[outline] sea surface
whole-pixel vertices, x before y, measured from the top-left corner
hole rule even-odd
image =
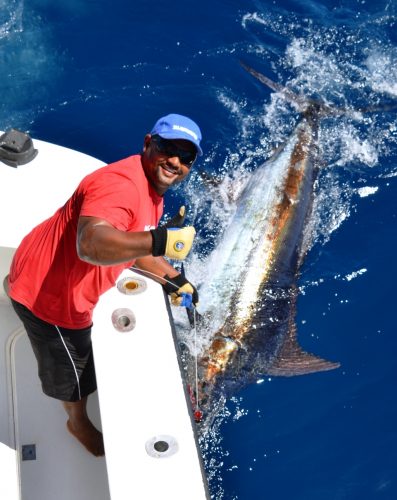
[[[33,137],[76,149],[108,162],[141,151],[144,136],[160,116],[173,112],[186,114],[198,122],[202,130],[204,156],[194,167],[188,182],[166,195],[166,212],[169,216],[184,202],[188,208],[188,222],[195,225],[198,233],[194,252],[186,262],[186,274],[199,286],[206,278],[205,263],[218,243],[230,210],[227,192],[216,194],[204,177],[232,190],[238,186],[239,178],[257,169],[290,134],[300,117],[296,109],[254,79],[239,65],[240,59],[299,94],[325,100],[328,104],[351,110],[347,114],[322,120],[320,135],[321,170],[311,226],[312,244],[299,277],[298,326],[300,344],[308,351],[342,364],[339,370],[293,378],[279,378],[258,374],[258,380],[231,397],[201,444],[213,500],[395,500],[397,496],[397,330],[396,326],[397,170],[397,109],[362,113],[358,109],[397,103],[397,0],[265,0],[160,1],[106,0],[0,0],[0,129],[15,127],[29,131]]]

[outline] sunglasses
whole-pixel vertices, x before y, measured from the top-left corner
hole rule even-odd
[[[197,156],[197,152],[193,151],[185,150],[180,148],[175,144],[172,141],[164,139],[158,135],[153,135],[152,140],[158,152],[168,157],[178,157],[181,163],[190,168],[196,160]]]

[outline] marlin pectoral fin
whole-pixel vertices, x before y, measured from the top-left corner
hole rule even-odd
[[[339,367],[341,363],[331,362],[306,352],[301,348],[295,340],[287,343],[277,357],[276,361],[267,370],[267,374],[277,376],[290,376],[301,375],[323,371],[328,371]]]

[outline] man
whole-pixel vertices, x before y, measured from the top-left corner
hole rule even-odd
[[[96,390],[96,383],[91,341],[92,312],[101,294],[113,286],[120,272],[133,265],[155,274],[176,303],[180,303],[182,291],[192,295],[194,305],[199,300],[196,289],[162,257],[183,260],[191,249],[195,232],[193,227],[181,227],[185,215],[182,210],[173,220],[179,228],[171,230],[165,226],[156,228],[163,211],[163,196],[170,187],[186,178],[197,156],[202,155],[200,130],[196,123],[184,116],[172,114],[159,119],[150,134],[145,135],[142,153],[103,167],[85,177],[71,197],[54,215],[36,227],[24,238],[14,256],[9,277],[9,294],[16,312],[24,324],[38,362],[39,374],[44,394],[61,400],[68,416],[67,428],[93,455],[102,456],[104,451],[102,434],[95,428],[87,416],[86,407],[88,395]]]

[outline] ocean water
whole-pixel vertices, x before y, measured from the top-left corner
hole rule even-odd
[[[228,191],[239,189],[240,181],[258,168],[289,135],[300,118],[296,109],[248,75],[239,64],[240,59],[298,93],[350,110],[350,114],[324,119],[320,132],[321,169],[313,219],[309,226],[311,246],[299,277],[298,326],[300,344],[308,351],[342,364],[339,370],[289,379],[264,376],[231,397],[201,444],[212,496],[216,500],[376,500],[397,499],[397,402],[396,398],[397,346],[395,321],[397,218],[397,109],[366,113],[352,112],[362,107],[389,105],[397,102],[397,0],[348,0],[214,1],[134,2],[125,0],[97,1],[0,0],[0,130],[12,126],[29,131],[33,137],[77,149],[109,162],[139,151],[144,137],[158,117],[173,111],[194,118],[202,128],[204,156],[195,166],[188,182],[166,195],[166,212],[171,215],[183,201],[188,207],[188,222],[195,224],[198,234],[195,249],[185,265],[188,278],[201,285],[208,260],[222,237],[221,226],[227,222],[231,211]],[[203,177],[218,181],[218,188],[209,187]]]

